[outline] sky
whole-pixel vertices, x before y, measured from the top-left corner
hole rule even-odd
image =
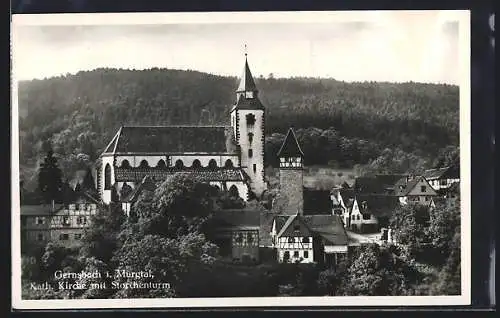
[[[336,13],[334,18],[324,18],[320,15],[304,18],[283,18],[287,15],[257,19],[248,18],[236,19],[237,15],[204,16],[204,19],[164,18],[143,15],[140,19],[117,18],[103,15],[89,17],[85,20],[70,16],[62,23],[30,17],[29,23],[14,17],[12,30],[13,72],[16,80],[37,79],[103,67],[142,69],[153,67],[202,71],[219,75],[240,76],[244,62],[245,44],[251,70],[254,76],[292,77],[296,76],[333,78],[349,82],[355,81],[421,82],[459,84],[459,24],[454,15],[450,17],[438,11],[421,12],[374,12],[357,15]]]

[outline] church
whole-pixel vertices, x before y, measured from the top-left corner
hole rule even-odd
[[[101,200],[106,204],[110,204],[114,191],[118,196],[118,200],[122,202],[131,191],[133,191],[147,175],[155,181],[167,180],[178,172],[187,173],[199,182],[205,182],[238,196],[247,201],[251,196],[260,197],[267,187],[264,172],[264,113],[265,109],[258,96],[258,91],[245,54],[245,64],[239,85],[235,93],[235,101],[230,110],[230,126],[123,126],[118,130],[101,155],[96,164],[96,184]]]

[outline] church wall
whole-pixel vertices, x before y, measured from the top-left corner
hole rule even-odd
[[[264,111],[260,110],[237,110],[237,127],[238,131],[237,136],[237,140],[241,148],[241,165],[245,171],[249,176],[251,180],[251,187],[257,196],[260,196],[266,188],[266,184],[264,178]],[[255,124],[252,126],[248,126],[246,117],[249,113],[255,115]],[[252,143],[249,140],[248,133],[253,133]],[[252,158],[249,157],[249,149],[252,149]]]
[[[100,182],[100,187],[102,190],[102,200],[105,204],[109,204],[111,201],[111,190],[106,190],[105,187],[105,171],[107,164],[109,164],[111,168],[111,184],[112,186],[115,182],[114,170],[113,163],[114,158],[111,156],[104,156],[106,157],[102,157],[101,175]]]
[[[156,167],[159,161],[160,160],[164,160],[166,165],[167,164],[168,164],[166,155],[151,155],[133,156],[129,155],[127,156],[123,156],[119,155],[121,156],[117,156],[116,165],[117,166],[119,167],[125,159],[128,160],[131,167],[139,167],[140,164],[142,160],[146,160],[147,161],[149,166],[152,167]]]
[[[280,175],[280,193],[286,197],[288,201],[284,210],[284,214],[293,215],[297,213],[297,208],[299,211],[299,213],[303,213],[303,171],[298,169],[280,169],[279,173]]]

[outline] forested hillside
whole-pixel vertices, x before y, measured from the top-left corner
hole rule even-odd
[[[446,147],[456,149],[459,135],[459,95],[457,86],[411,83],[347,83],[329,79],[314,79],[306,78],[276,79],[271,76],[256,78],[261,100],[266,107],[267,163],[272,164],[275,158],[271,154],[275,152],[288,128],[293,125],[303,146],[307,164],[325,164],[334,162],[341,166],[370,163],[380,156],[384,148],[421,159],[428,165],[434,164],[439,153]],[[44,146],[50,141],[66,176],[96,158],[122,124],[156,125],[177,124],[228,124],[230,105],[234,102],[237,79],[198,72],[154,68],[140,71],[134,70],[101,69],[42,80],[19,82],[20,142],[21,176],[28,181],[33,178],[29,174],[43,155]]]

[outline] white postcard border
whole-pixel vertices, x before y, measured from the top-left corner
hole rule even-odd
[[[12,92],[11,124],[12,130],[11,164],[12,180],[11,191],[12,221],[12,308],[17,309],[57,309],[132,308],[188,308],[211,307],[272,307],[309,306],[376,306],[469,305],[471,301],[470,289],[471,285],[471,241],[470,222],[471,218],[470,201],[470,46],[470,10],[447,10],[439,12],[441,18],[459,22],[460,52],[460,105],[461,213],[461,278],[462,294],[458,296],[383,296],[265,297],[239,298],[177,298],[155,299],[82,299],[60,300],[21,300],[20,208],[19,187],[19,140],[17,82],[15,74],[11,74]],[[25,14],[12,16],[12,23],[21,25],[95,25],[112,24],[116,25],[149,24],[218,23],[315,23],[366,21],[376,21],[382,18],[386,11],[358,11],[314,12],[247,12],[175,13],[113,13],[91,14]],[[11,30],[11,52],[15,50],[15,39]],[[426,11],[411,11],[417,13]]]

